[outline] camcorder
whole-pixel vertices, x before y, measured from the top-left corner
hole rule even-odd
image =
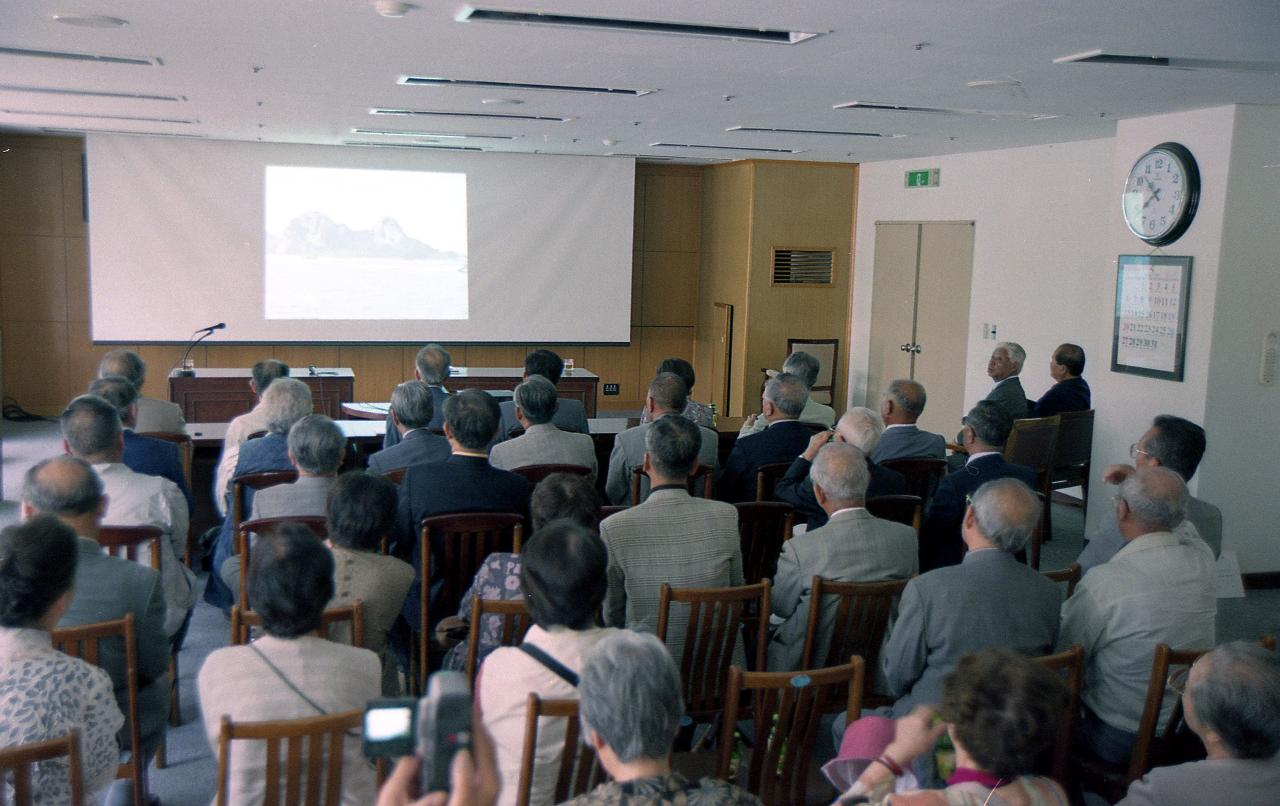
[[[472,699],[466,675],[455,671],[438,671],[429,678],[426,696],[421,699],[407,698],[387,698],[371,701],[364,714],[363,749],[368,759],[396,758],[416,754],[422,762],[420,792],[424,794],[435,791],[449,791],[451,763],[456,751],[471,746],[471,729]]]

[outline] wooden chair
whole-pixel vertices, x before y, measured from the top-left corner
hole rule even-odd
[[[1065,582],[1067,586],[1066,598],[1070,598],[1074,591],[1082,575],[1082,568],[1079,563],[1073,563],[1065,568],[1052,571],[1048,571],[1042,572],[1044,576],[1055,582],[1061,583]]]
[[[147,770],[150,759],[144,758],[139,720],[138,691],[138,654],[133,613],[127,613],[120,619],[71,627],[56,628],[51,634],[53,648],[69,656],[79,658],[90,664],[101,667],[102,642],[121,641],[124,648],[125,678],[127,692],[125,714],[129,743],[127,758],[117,768],[116,778],[129,778],[133,782],[135,806],[144,806],[150,802]]]
[[[229,516],[232,520],[232,528],[238,528],[248,515],[245,497],[245,490],[252,489],[256,491],[281,484],[291,483],[297,480],[299,474],[294,470],[287,470],[245,474],[233,478],[231,484],[231,505]]]
[[[418,652],[411,653],[409,683],[415,693],[425,691],[426,678],[429,670],[433,623],[429,611],[431,583],[438,580],[442,585],[437,595],[437,607],[448,613],[456,612],[461,598],[469,588],[476,573],[487,557],[494,552],[520,552],[524,518],[518,513],[472,512],[428,517],[420,521],[419,554],[422,570],[419,581],[419,612],[421,632],[414,635]],[[433,545],[439,547],[439,568],[432,549]]]
[[[793,461],[786,461],[761,464],[757,467],[755,501],[762,502],[774,500],[774,494],[777,483],[792,465]]]
[[[690,475],[687,481],[686,486],[690,495],[709,499],[713,498],[714,467],[699,464]],[[641,501],[641,478],[649,478],[642,468],[636,468],[632,470],[631,487],[631,506],[638,505]],[[701,496],[697,491],[700,482]]]
[[[764,579],[772,579],[776,572],[777,563],[782,546],[791,536],[795,510],[788,503],[757,501],[734,504],[738,512],[738,525],[745,584],[755,584]]]
[[[630,505],[601,505],[598,516],[598,523],[613,515],[630,508]]]
[[[70,806],[83,806],[83,776],[80,752],[80,737],[77,729],[71,729],[69,733],[59,738],[13,746],[0,749],[0,804],[4,803],[3,781],[12,780],[14,806],[32,806],[35,802],[32,777],[32,765],[57,759],[66,756],[70,799]]]
[[[359,730],[363,719],[363,710],[359,709],[341,713],[291,720],[234,723],[228,716],[222,716],[218,744],[218,783],[216,805],[227,806],[229,797],[231,742],[236,741],[265,741],[265,786],[263,804],[270,806],[305,803],[309,806],[339,806],[342,800],[343,742],[347,732]]]
[[[501,620],[499,646],[515,646],[521,642],[532,624],[528,608],[524,599],[508,600],[484,599],[477,595],[473,595],[469,628],[465,670],[468,678],[474,688],[478,664],[478,655],[480,636],[483,620],[491,618]]]
[[[249,610],[248,595],[248,576],[250,566],[252,541],[249,535],[254,534],[261,536],[274,534],[282,525],[289,523],[298,523],[309,527],[318,537],[323,538],[327,535],[326,517],[320,516],[290,516],[280,517],[260,518],[241,522],[235,530],[233,536],[233,549],[240,558],[238,604],[244,610]]]
[[[171,443],[177,445],[180,464],[189,490],[194,490],[193,469],[193,460],[194,450],[192,437],[188,434],[178,434],[167,432],[138,432],[138,435]],[[185,546],[182,559],[187,566],[191,568],[196,536],[189,527],[188,533],[185,537]]]
[[[1035,472],[1037,483],[1034,489],[1042,495],[1044,503],[1040,520],[1041,536],[1047,533],[1049,502],[1051,498],[1050,479],[1052,473],[1059,429],[1060,415],[1015,420],[1003,451],[1005,461],[1031,468]]]
[[[656,635],[661,641],[666,641],[671,620],[670,608],[673,602],[689,604],[689,612],[682,656],[677,659],[680,667],[686,713],[697,721],[706,721],[717,716],[722,709],[728,669],[734,664],[735,648],[742,637],[745,651],[753,649],[754,669],[764,669],[767,646],[767,616],[770,611],[770,582],[764,581],[756,584],[725,588],[675,589],[665,583],[661,587]],[[743,633],[744,621],[753,611],[756,615],[754,637]]]
[[[735,666],[730,669],[716,777],[729,781],[734,731],[741,714],[753,723],[754,747],[749,757],[747,789],[769,804],[805,804],[814,746],[822,716],[843,710],[849,723],[858,717],[861,707],[860,695],[864,685],[864,662],[855,655],[846,665],[796,672],[744,672]],[[755,698],[749,708],[743,704],[743,694],[751,691]]]
[[[868,668],[877,669],[878,657],[890,617],[908,579],[863,583],[833,581],[813,576],[804,646],[800,663],[812,669],[836,665],[840,659],[856,655],[864,660]],[[866,700],[869,707],[893,702],[859,691],[859,700]],[[830,633],[824,628],[824,610],[830,613]],[[824,597],[835,596],[834,608],[824,606]]]
[[[911,495],[885,495],[865,500],[865,504],[867,511],[875,517],[911,526],[919,538],[923,515],[923,501],[919,496]]]
[[[1172,738],[1181,712],[1180,701],[1175,703],[1175,708],[1164,730],[1158,733],[1158,722],[1171,668],[1191,665],[1201,656],[1211,650],[1174,650],[1165,644],[1158,644],[1154,650],[1152,669],[1143,711],[1139,723],[1136,741],[1128,765],[1114,765],[1101,760],[1086,751],[1078,751],[1071,754],[1071,764],[1083,789],[1099,793],[1113,803],[1123,798],[1130,784],[1142,776],[1158,763],[1162,751]]]
[[[909,494],[917,496],[921,499],[922,508],[926,510],[940,481],[947,473],[947,462],[942,459],[918,458],[901,458],[883,461],[881,466],[900,472],[906,477]]]
[[[1069,761],[1074,724],[1080,709],[1080,699],[1083,681],[1084,667],[1084,651],[1078,644],[1074,644],[1064,652],[1036,658],[1036,661],[1047,668],[1063,675],[1069,692],[1068,704],[1063,715],[1058,738],[1052,753],[1050,768],[1052,777],[1066,787],[1070,768]]]
[[[520,756],[520,780],[516,792],[516,806],[528,806],[533,792],[533,773],[538,745],[538,732],[541,719],[564,719],[564,746],[560,753],[560,768],[556,776],[555,798],[549,803],[562,803],[589,791],[609,778],[591,746],[579,739],[578,700],[544,700],[536,694],[530,694],[524,720],[524,749]]]
[[[1060,419],[1058,437],[1050,479],[1050,491],[1077,486],[1082,487],[1084,511],[1087,515],[1088,490],[1095,416],[1093,409],[1085,411],[1064,412],[1058,415]]]
[[[403,467],[387,471],[384,475],[385,478],[391,481],[398,486],[402,484],[407,471],[407,467]]]
[[[820,366],[817,380],[810,390],[811,397],[817,402],[829,405],[834,404],[834,388],[838,368],[839,339],[813,339],[787,338],[787,355],[800,351],[806,352],[818,359]]]
[[[339,641],[330,631],[339,626],[344,632],[342,643],[348,643],[356,647],[364,647],[363,616],[362,603],[357,599],[353,604],[328,608],[322,612],[320,630],[321,636],[327,640]],[[230,634],[230,644],[235,645],[244,645],[252,642],[252,629],[262,627],[262,621],[259,614],[251,610],[244,610],[238,605],[232,607]]]
[[[511,471],[527,479],[532,487],[550,475],[558,473],[566,473],[579,476],[590,476],[591,468],[585,466],[570,464],[535,464],[511,469]]]

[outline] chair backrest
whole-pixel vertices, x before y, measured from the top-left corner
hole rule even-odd
[[[248,577],[251,559],[251,542],[249,535],[267,536],[272,535],[283,525],[289,523],[297,523],[307,526],[320,538],[325,538],[327,534],[326,518],[322,516],[288,516],[261,518],[241,522],[233,533],[233,549],[240,559],[238,603],[246,612],[249,608],[248,597]]]
[[[879,653],[891,614],[908,580],[857,583],[827,580],[815,575],[812,580],[805,640],[801,663],[810,668],[836,665],[840,659],[856,655],[864,659],[869,668],[877,668]],[[827,612],[831,627],[829,633],[823,623]],[[827,597],[835,597],[834,604],[824,601]]]
[[[1047,668],[1063,675],[1069,692],[1068,703],[1063,714],[1057,741],[1053,749],[1051,763],[1051,774],[1057,781],[1065,786],[1069,772],[1069,759],[1074,723],[1079,710],[1084,670],[1084,651],[1078,644],[1074,644],[1064,652],[1036,658],[1036,661]]]
[[[738,523],[745,584],[755,584],[764,579],[772,579],[776,573],[777,563],[783,543],[791,537],[795,509],[786,503],[757,501],[734,504],[738,514]]]
[[[598,518],[598,522],[600,522],[612,515],[630,508],[630,505],[602,505],[599,510]]]
[[[754,649],[754,668],[764,669],[767,644],[767,617],[770,612],[770,582],[764,581],[756,584],[725,588],[675,589],[665,583],[661,587],[656,634],[661,641],[666,641],[671,621],[671,603],[689,604],[688,620],[681,657],[677,659],[681,674],[686,712],[695,718],[713,716],[721,710],[728,670],[734,663],[735,648],[741,639],[747,648]],[[743,625],[753,613],[756,617],[754,641],[744,634]]]
[[[359,599],[350,604],[328,608],[321,615],[320,634],[324,639],[364,647],[363,616],[362,604]],[[230,634],[230,644],[235,645],[242,645],[250,643],[252,639],[252,629],[262,627],[261,615],[251,610],[246,610],[237,605],[232,607]]]
[[[1064,412],[1059,414],[1060,421],[1053,463],[1053,469],[1055,477],[1061,471],[1088,465],[1091,461],[1095,415],[1095,411],[1091,409],[1086,411]]]
[[[478,663],[478,652],[483,623],[488,620],[499,621],[499,646],[512,646],[520,644],[532,623],[529,611],[524,599],[506,600],[485,599],[473,594],[466,659],[466,675],[474,687]]]
[[[407,467],[403,467],[387,471],[384,475],[385,478],[397,485],[402,484],[407,471]]]
[[[282,484],[291,483],[297,480],[298,474],[294,469],[284,471],[273,471],[245,474],[232,478],[232,487],[231,511],[229,515],[232,519],[232,527],[236,528],[247,517],[245,497],[245,490],[250,489],[259,490]]]
[[[785,474],[792,464],[791,460],[783,462],[774,462],[757,465],[755,497],[756,502],[764,502],[773,500],[775,488],[778,481]]]
[[[71,806],[83,806],[83,783],[79,732],[73,728],[69,733],[59,738],[7,747],[0,749],[0,804],[5,803],[3,781],[12,778],[14,806],[31,806],[35,803],[31,765],[67,756],[67,769]]]
[[[1171,669],[1182,666],[1189,666],[1212,649],[1194,650],[1174,650],[1164,643],[1157,645],[1154,652],[1151,677],[1149,681],[1144,707],[1139,723],[1136,740],[1128,768],[1125,786],[1138,779],[1153,767],[1162,742],[1170,738],[1181,713],[1180,698],[1175,704],[1175,708],[1162,733],[1157,735],[1159,718]]]
[[[921,458],[899,458],[887,460],[880,463],[883,467],[897,471],[905,476],[907,483],[907,493],[921,498],[922,506],[926,509],[940,481],[947,471],[947,463],[944,459]]]
[[[690,495],[707,499],[712,499],[714,490],[714,468],[710,466],[699,464],[686,480],[686,487]],[[630,491],[631,495],[631,505],[636,505],[641,502],[642,494],[642,478],[647,480],[648,474],[641,468],[633,468]],[[701,493],[697,492],[701,488]]]
[[[193,473],[192,463],[193,455],[193,438],[188,434],[180,434],[169,432],[137,432],[137,435],[172,443],[177,446],[180,463],[188,487],[192,487]]]
[[[558,473],[567,473],[582,476],[589,476],[592,471],[589,467],[571,464],[535,464],[510,469],[512,472],[522,476],[527,479],[532,487],[550,475]]]
[[[164,533],[159,527],[147,525],[125,526],[105,526],[100,527],[97,541],[107,554],[113,556],[135,562],[140,558],[139,549],[145,542],[148,546],[148,561],[151,569],[161,571],[161,543]]]
[[[1048,571],[1042,572],[1044,576],[1055,582],[1061,583],[1065,582],[1067,586],[1065,598],[1070,598],[1074,591],[1082,575],[1082,566],[1078,563],[1073,563],[1065,568],[1052,571]]]
[[[218,744],[218,784],[216,804],[226,806],[229,796],[231,742],[236,741],[265,741],[264,806],[303,804],[310,806],[339,806],[342,799],[343,744],[346,733],[360,728],[364,712],[358,709],[342,713],[291,720],[234,723],[228,716],[222,716]]]
[[[822,716],[843,710],[849,723],[857,718],[861,707],[861,692],[864,686],[864,662],[856,655],[846,664],[829,668],[792,672],[745,672],[735,666],[730,669],[723,717],[717,777],[729,781],[735,730],[741,713],[754,724],[754,748],[750,756],[747,789],[768,804],[804,804],[813,751]],[[742,702],[745,691],[753,691],[754,699],[749,707]]]
[[[1047,482],[1047,478],[1053,467],[1060,420],[1059,414],[1048,417],[1016,419],[1002,453],[1005,461],[1029,467],[1035,471],[1043,484]]]
[[[559,757],[559,766],[552,803],[562,803],[590,790],[609,778],[593,749],[585,742],[579,740],[579,701],[571,699],[542,699],[535,693],[530,693],[528,697],[521,769],[516,795],[516,806],[530,806],[539,729],[547,727],[539,724],[541,718],[558,718],[564,720],[564,742]]]
[[[866,500],[865,506],[869,513],[875,517],[911,526],[919,537],[923,514],[923,500],[917,495],[885,495],[872,498]]]

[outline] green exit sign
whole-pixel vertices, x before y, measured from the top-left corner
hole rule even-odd
[[[905,177],[905,186],[909,188],[918,187],[937,187],[940,183],[940,169],[925,169],[921,170],[911,170],[906,172]]]

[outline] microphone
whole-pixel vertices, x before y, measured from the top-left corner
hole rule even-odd
[[[188,345],[179,363],[178,376],[183,377],[193,377],[196,375],[194,368],[189,368],[185,365],[192,350],[198,343],[206,338],[216,331],[227,328],[225,322],[218,323],[198,330],[192,335],[199,334]]]

